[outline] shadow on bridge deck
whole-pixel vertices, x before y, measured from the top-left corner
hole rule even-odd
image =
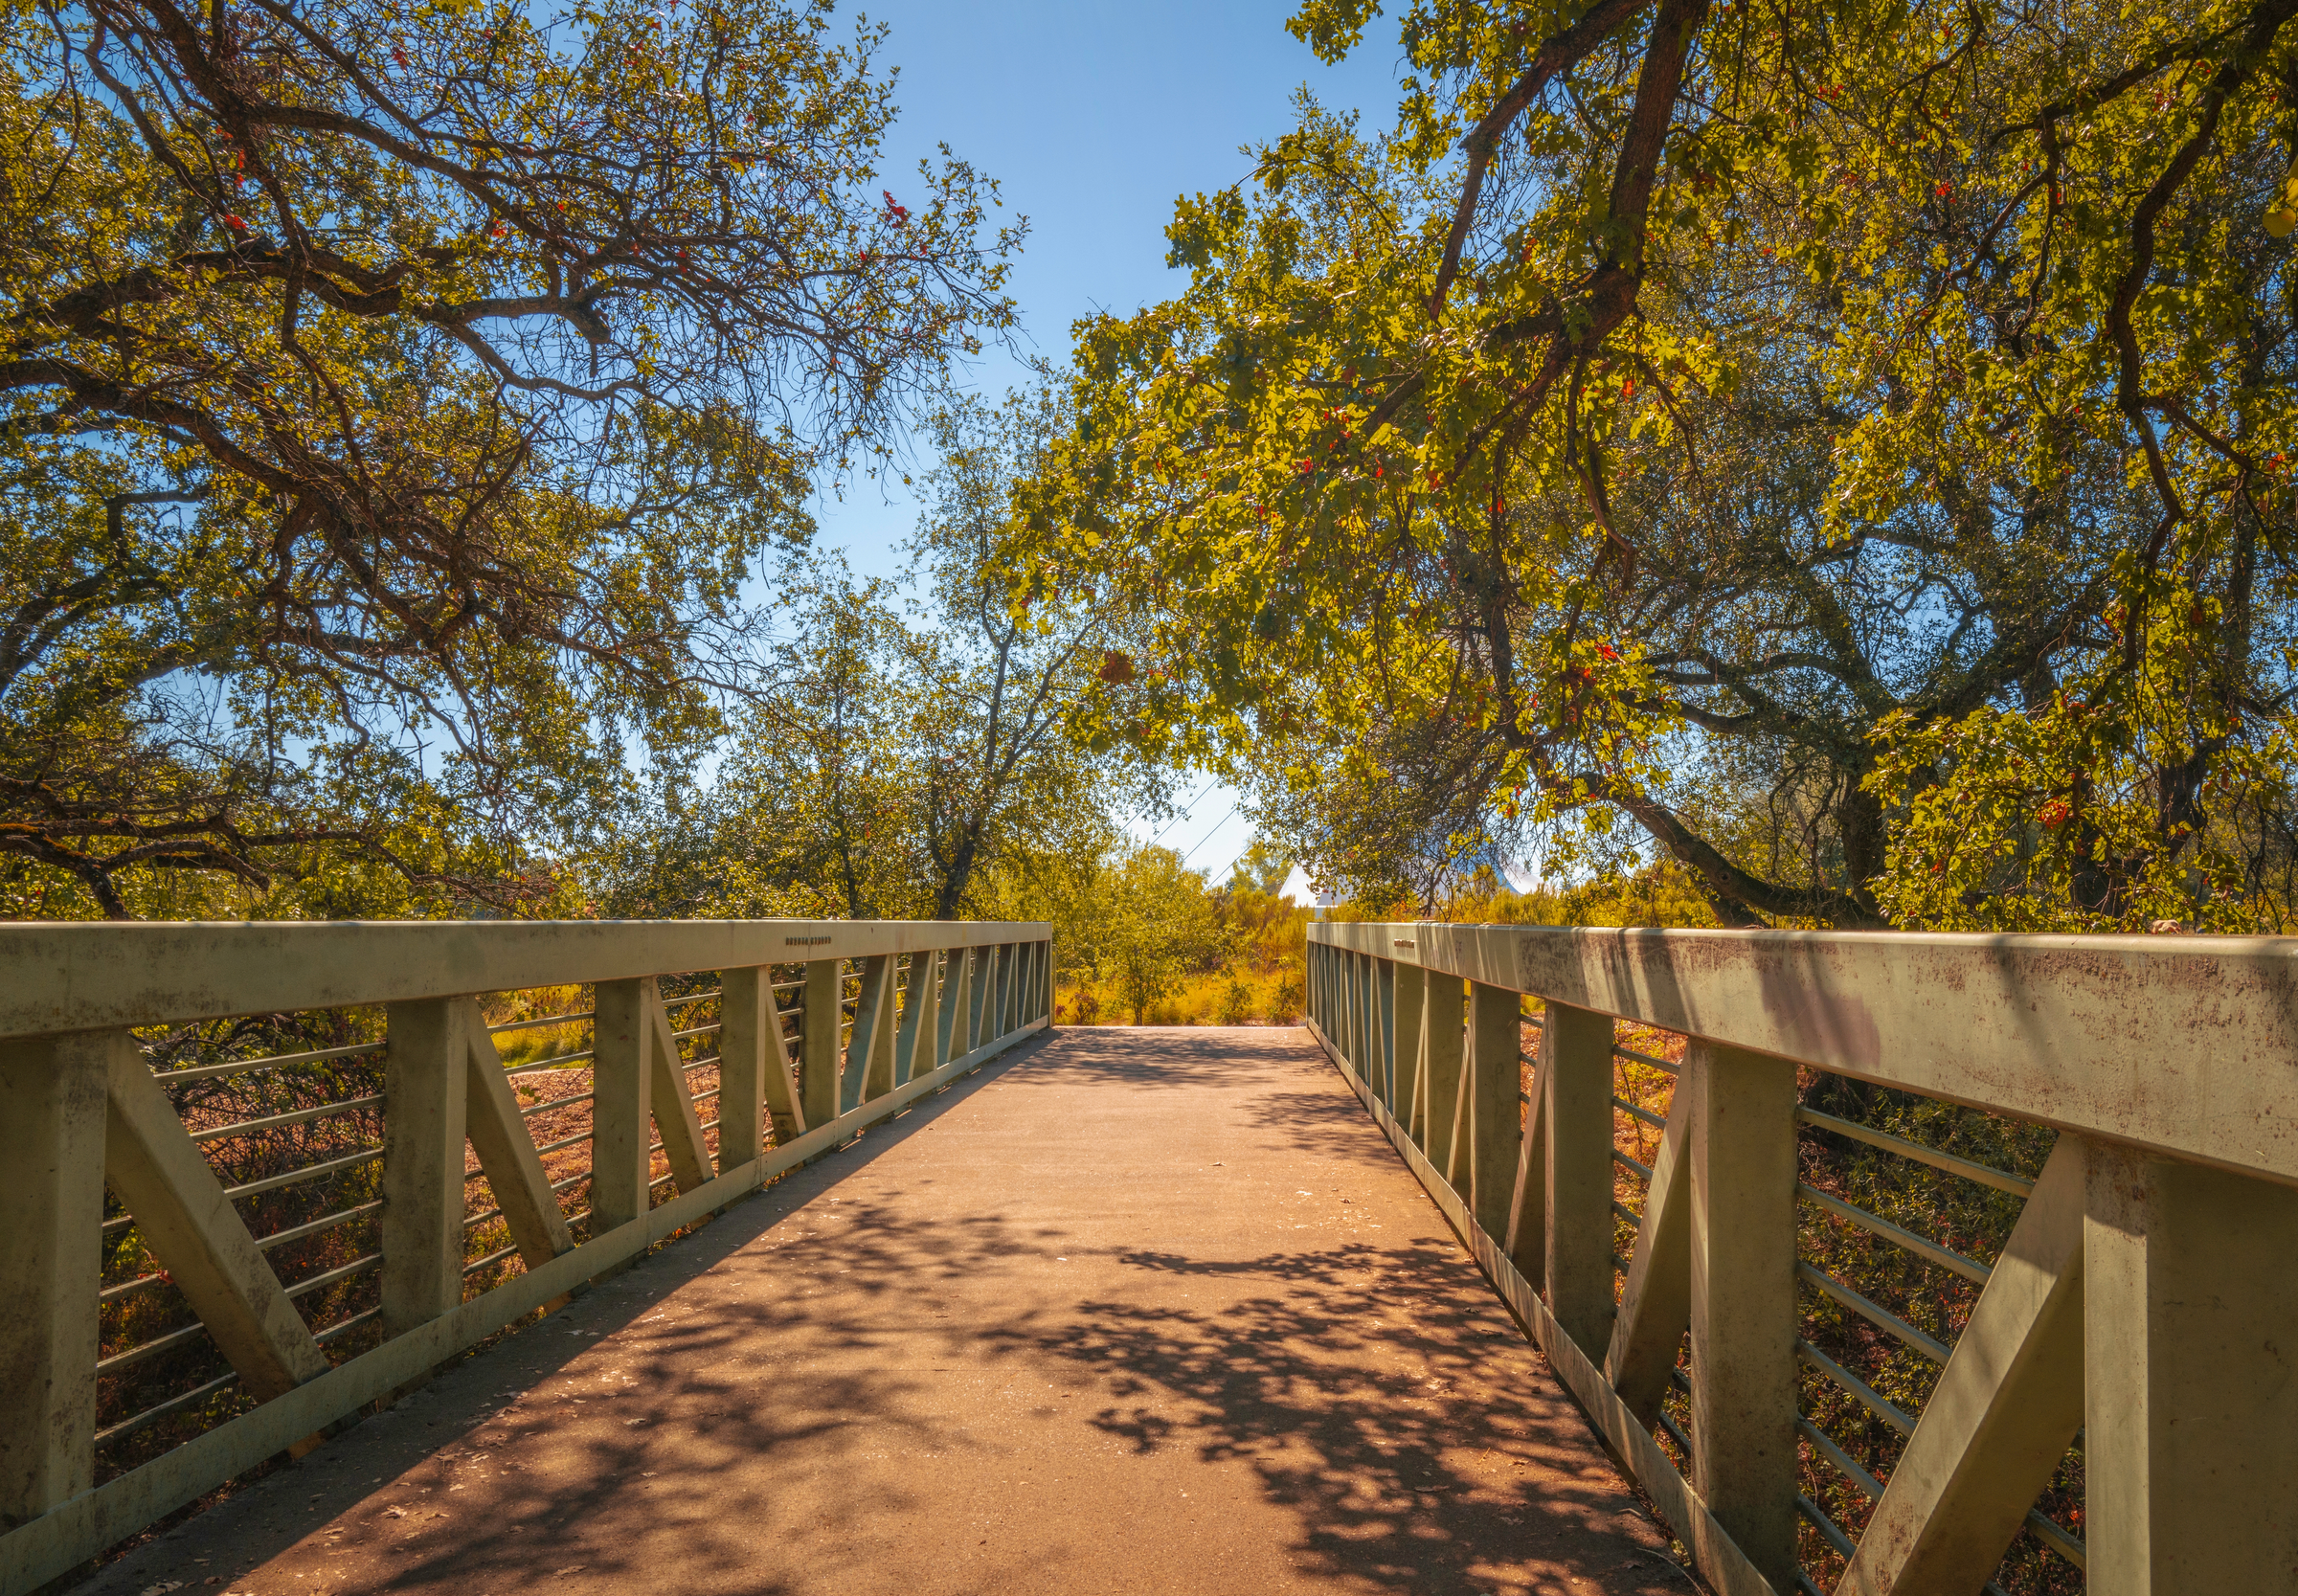
[[[293,1596],[373,1591],[869,1593],[1228,1591],[1676,1593],[1692,1588],[1563,1393],[1342,1082],[1298,1031],[1103,1029],[1054,1033],[744,1203],[552,1317],[455,1366],[394,1409],[107,1568],[84,1591],[128,1596],[157,1587]]]

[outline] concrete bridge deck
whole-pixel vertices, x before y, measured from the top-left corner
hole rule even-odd
[[[373,1591],[800,1593],[1398,1592],[1657,1596],[1695,1588],[1566,1397],[1341,1079],[1298,1031],[1103,1030],[1053,1032],[732,1210],[543,1321],[461,1361],[392,1410],[109,1565],[80,1590],[105,1596],[173,1590],[310,1596]]]

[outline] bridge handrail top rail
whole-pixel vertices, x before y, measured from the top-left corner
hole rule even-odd
[[[2168,1157],[2298,1185],[2298,937],[2248,937],[1676,930],[1466,925],[1408,922],[1313,922],[1311,942],[1513,991],[1882,1085],[2130,1145]]]
[[[1582,940],[1626,940],[1670,944],[1711,944],[1746,947],[1906,946],[1999,949],[2009,951],[2070,950],[2119,952],[2154,956],[2178,954],[2218,957],[2268,955],[2298,959],[2298,935],[2233,935],[2195,933],[1926,932],[1890,929],[1828,930],[1622,927],[1428,920],[1384,921],[1311,921],[1306,928],[1310,940],[1344,946],[1354,933],[1427,933],[1442,936]]]
[[[0,923],[0,1039],[397,1001],[698,971],[853,958],[1047,940],[1053,931],[1048,922],[849,920],[587,920],[21,922]]]

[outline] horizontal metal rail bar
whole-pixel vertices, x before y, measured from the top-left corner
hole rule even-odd
[[[122,1439],[237,1383],[239,1378],[235,1371],[210,1381],[97,1432],[93,1441],[100,1448],[115,1440]]]
[[[384,1156],[380,1147],[366,1150],[319,1164],[227,1188],[224,1195],[233,1199],[254,1195],[323,1179],[378,1160]]]
[[[462,1273],[465,1278],[506,1259],[517,1255],[519,1249],[516,1242],[480,1259],[464,1265]]]
[[[1856,1545],[1845,1532],[1814,1502],[1806,1495],[1799,1492],[1797,1495],[1798,1510],[1837,1554],[1848,1562],[1856,1557]]]
[[[373,1042],[304,1052],[228,1062],[154,1073],[153,1079],[164,1086],[219,1078],[262,1069],[278,1068],[382,1052],[387,1048],[387,1043]]]
[[[591,1140],[594,1133],[589,1128],[574,1135],[538,1147],[536,1150],[538,1157],[585,1141]]]
[[[487,1030],[490,1036],[500,1035],[515,1031],[561,1024],[595,1021],[597,1013],[593,1010],[573,1012],[488,1025]]]
[[[296,1125],[381,1106],[385,1100],[384,1094],[378,1093],[363,1097],[192,1132],[190,1138],[196,1143]]]
[[[1797,1118],[1801,1123],[1825,1130],[2016,1195],[2026,1196],[2033,1191],[2033,1181],[2010,1172],[1952,1155],[1851,1121],[1812,1110],[1798,1108]]]
[[[335,1212],[291,1227],[268,1234],[258,1241],[259,1249],[267,1250],[327,1231],[381,1210],[383,1203],[379,1199],[351,1208]]]
[[[1943,1366],[1949,1361],[1950,1350],[1948,1346],[1887,1311],[1824,1271],[1799,1259],[1797,1266],[1798,1276],[1895,1337],[1907,1346]]]
[[[2079,1570],[2086,1571],[2086,1542],[2039,1513],[2030,1509],[2026,1517],[2026,1526],[2037,1538]]]
[[[1620,1151],[1616,1147],[1611,1149],[1612,1161],[1629,1170],[1649,1184],[1653,1178],[1653,1172],[1651,1168]]]
[[[1835,1216],[1888,1241],[1929,1261],[1982,1285],[1991,1277],[1992,1269],[1855,1205],[1798,1181],[1797,1194],[1809,1199]]]
[[[381,1316],[382,1309],[379,1305],[352,1315],[314,1334],[314,1341],[323,1345],[361,1324]]]
[[[567,1068],[595,1059],[595,1049],[587,1049],[577,1052],[551,1057],[507,1068],[504,1073],[513,1076]]]
[[[1859,1402],[1873,1414],[1904,1437],[1910,1436],[1915,1428],[1915,1419],[1808,1341],[1799,1337],[1795,1348],[1806,1362]]]
[[[700,1026],[672,1032],[672,1041],[678,1041],[697,1036],[717,1033],[722,1027],[722,1023],[713,1023]]]
[[[597,1090],[565,1096],[543,1099],[534,1104],[522,1106],[519,1111],[521,1118],[530,1118],[553,1109],[594,1101]]]
[[[1661,1071],[1673,1077],[1679,1075],[1679,1067],[1665,1060],[1615,1044],[1611,1050],[1613,1055]]]
[[[1611,1204],[1615,1216],[1633,1225],[1640,1225],[1641,1215],[1614,1198]]]
[[[101,1288],[98,1294],[100,1305],[108,1304],[133,1294],[155,1284],[169,1280],[169,1276],[164,1272],[140,1276],[130,1280]]]
[[[662,1005],[665,1011],[671,1009],[719,998],[723,993],[723,987],[700,993],[664,1000]]]
[[[380,1250],[357,1258],[336,1269],[307,1278],[285,1288],[285,1295],[291,1300],[354,1277],[379,1266],[382,1261]]]
[[[96,1366],[98,1377],[103,1377],[200,1338],[207,1334],[205,1323],[196,1322],[164,1334],[125,1350],[100,1360]]]
[[[1664,1116],[1656,1114],[1615,1094],[1612,1099],[1615,1108],[1626,1113],[1635,1119],[1653,1128],[1664,1131],[1666,1123]]]
[[[1862,1466],[1854,1459],[1836,1442],[1800,1414],[1796,1421],[1797,1431],[1850,1483],[1870,1500],[1880,1499],[1883,1486]]]
[[[1693,1449],[1688,1436],[1675,1420],[1663,1411],[1657,1415],[1658,1423],[1677,1443],[1688,1458]]]

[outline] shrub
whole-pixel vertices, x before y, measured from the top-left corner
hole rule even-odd
[[[1270,1023],[1276,1025],[1294,1025],[1299,1022],[1303,1010],[1304,993],[1300,977],[1289,971],[1280,979],[1267,1016]]]
[[[1223,1025],[1240,1025],[1248,1023],[1252,1014],[1254,994],[1241,979],[1232,973],[1221,1000],[1218,1012],[1218,1023]]]

